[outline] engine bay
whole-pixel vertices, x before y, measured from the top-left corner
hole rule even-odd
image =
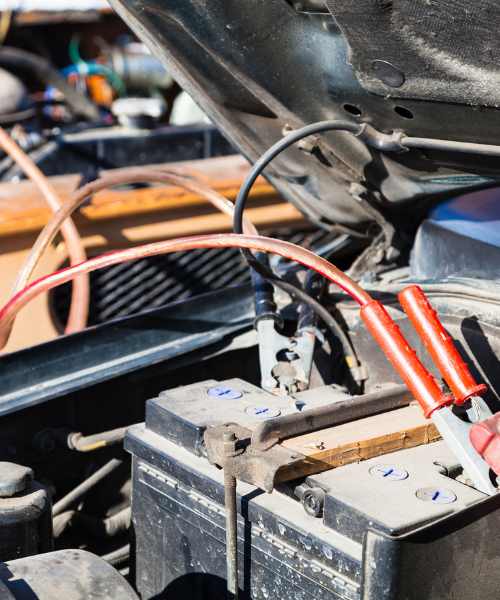
[[[356,7],[334,0],[199,1],[109,0],[113,8],[48,15],[3,8],[0,17],[0,76],[5,92],[0,117],[0,269],[2,273],[0,331],[0,599],[227,600],[308,599],[389,600],[491,599],[498,592],[500,546],[493,534],[500,519],[500,297],[497,116],[495,51],[488,52],[499,3],[491,1],[472,28],[463,2],[360,2]],[[47,31],[27,21],[51,18]]]

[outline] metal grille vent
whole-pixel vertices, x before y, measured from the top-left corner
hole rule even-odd
[[[88,325],[95,325],[163,306],[169,303],[245,282],[250,280],[250,272],[239,250],[235,248],[223,248],[221,249],[204,249],[154,256],[112,266],[90,273],[91,292]],[[320,230],[316,232],[303,231],[274,236],[301,245],[306,245],[312,249],[322,247],[337,235]],[[71,293],[71,284],[64,284],[53,291],[53,304],[56,316],[63,325],[67,323]]]

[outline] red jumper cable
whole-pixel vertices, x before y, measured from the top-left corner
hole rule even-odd
[[[431,416],[443,438],[460,462],[477,489],[488,494],[495,494],[498,490],[492,481],[490,467],[495,473],[500,474],[500,412],[493,416],[488,406],[480,396],[488,390],[484,384],[477,385],[455,347],[421,289],[417,285],[412,285],[402,291],[399,295],[400,302],[436,364],[440,372],[453,393],[455,404],[465,407],[470,422],[463,421],[453,413],[449,405],[436,406],[424,413],[425,417]]]

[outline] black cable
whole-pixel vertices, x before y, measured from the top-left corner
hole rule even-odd
[[[359,133],[362,127],[355,123],[339,120],[314,123],[289,133],[262,155],[252,168],[245,179],[239,191],[235,205],[233,225],[234,233],[243,234],[243,214],[249,193],[254,183],[268,164],[280,153],[298,141],[311,135],[326,131],[337,130]],[[355,382],[359,385],[361,381],[359,374],[359,366],[353,346],[341,327],[329,312],[319,303],[302,290],[278,276],[270,268],[258,261],[248,249],[240,249],[243,255],[251,267],[260,275],[271,282],[277,287],[289,294],[291,298],[306,305],[319,316],[337,339],[341,342],[345,356],[350,358],[355,364],[350,367],[351,373]]]
[[[291,132],[265,152],[253,166],[244,181],[239,191],[235,206],[233,224],[235,233],[239,234],[243,233],[242,222],[243,214],[248,195],[254,183],[268,164],[278,155],[283,151],[298,141],[315,134],[326,131],[337,130],[345,131],[353,133],[361,133],[362,127],[358,124],[341,120],[334,120],[330,121],[324,121],[312,124]]]
[[[350,370],[353,379],[358,386],[361,382],[359,371],[359,364],[353,347],[349,339],[341,327],[332,315],[319,303],[302,290],[290,283],[285,281],[269,269],[269,270],[253,257],[249,250],[249,257],[244,251],[243,254],[249,264],[257,273],[277,287],[286,292],[295,301],[303,303],[307,306],[319,316],[327,327],[340,342]],[[349,365],[352,360],[353,365]]]

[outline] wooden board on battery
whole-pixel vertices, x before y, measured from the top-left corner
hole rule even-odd
[[[281,469],[277,474],[276,483],[287,481],[345,465],[440,440],[440,435],[432,421],[424,418],[420,406],[409,406],[388,412],[288,439],[280,445],[307,456],[306,460]]]

